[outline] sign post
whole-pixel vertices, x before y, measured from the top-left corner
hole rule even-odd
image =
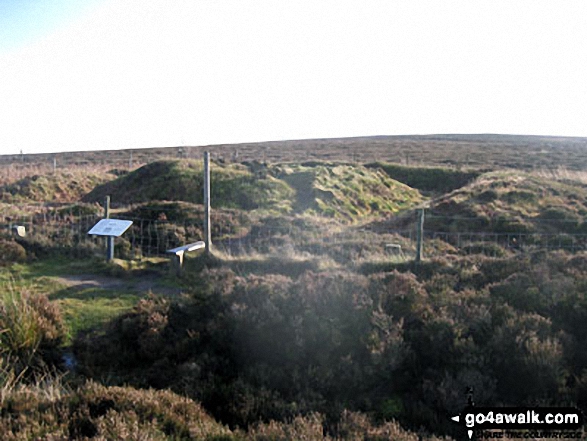
[[[109,262],[113,259],[114,253],[114,239],[111,235],[106,238],[107,250],[106,258],[107,262]],[[106,196],[105,201],[105,212],[104,217],[105,219],[109,219],[110,206],[110,196]]]
[[[133,221],[113,219],[102,219],[87,233],[90,235],[106,236],[108,245],[107,256],[107,261],[111,261],[113,259],[114,243],[114,238],[119,237],[132,225]]]

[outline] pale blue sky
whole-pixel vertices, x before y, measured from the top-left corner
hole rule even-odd
[[[77,19],[85,13],[90,13],[94,7],[103,2],[102,0],[0,0],[0,51],[20,48],[41,38]]]
[[[62,0],[26,1],[0,1],[0,153],[25,153],[208,144],[330,137],[446,133],[497,133],[572,136],[587,136],[587,59],[585,55],[587,2],[581,0],[560,2],[535,0],[407,0],[299,0],[288,2],[272,0]]]

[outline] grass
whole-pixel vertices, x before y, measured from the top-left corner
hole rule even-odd
[[[113,203],[124,204],[154,201],[180,201],[203,204],[203,179],[202,164],[197,161],[173,161],[167,160],[148,164],[113,181],[97,187],[83,199],[88,202],[101,202],[107,194],[112,196]],[[248,167],[238,164],[211,164],[211,196],[212,206],[218,208],[261,209],[271,209],[284,213],[291,209],[290,202],[294,191],[285,183],[261,171],[251,171]]]
[[[531,174],[540,178],[559,181],[569,183],[587,185],[587,173],[583,170],[572,170],[563,166],[559,166],[555,168],[547,168],[535,170],[532,171]]]
[[[356,166],[328,163],[318,163],[310,165],[291,164],[268,166],[256,163],[244,164],[212,164],[211,169],[211,199],[213,209],[235,209],[255,212],[259,215],[294,213],[314,214],[333,218],[346,222],[351,222],[385,213],[392,213],[413,207],[424,199],[419,192],[390,178],[380,170]],[[145,166],[98,187],[83,198],[87,202],[100,202],[109,194],[117,204],[147,203],[141,211],[149,215],[165,213],[165,219],[187,217],[182,211],[189,207],[184,203],[203,204],[202,164],[195,161],[159,161]],[[162,202],[153,201],[180,201],[185,204]],[[228,217],[235,217],[234,213],[227,213]]]
[[[7,359],[14,374],[18,377],[30,369],[44,368],[45,362],[45,357],[54,352],[57,347],[61,345],[65,333],[65,329],[60,311],[57,305],[49,301],[46,295],[32,292],[23,284],[5,283],[0,292],[0,358],[3,364]]]
[[[0,290],[8,295],[8,299],[13,308],[11,308],[18,317],[28,317],[25,310],[18,311],[14,308],[19,305],[26,307],[19,301],[19,297],[13,298],[13,292],[27,292],[32,296],[48,296],[52,303],[58,306],[63,316],[66,333],[65,345],[70,342],[77,332],[95,327],[120,314],[131,309],[138,299],[138,295],[118,291],[97,289],[86,289],[80,290],[69,288],[50,277],[46,276],[34,278],[34,282],[30,282],[25,279],[14,279],[13,283],[7,279],[5,273],[0,273],[2,277],[0,284]],[[18,319],[21,321],[19,328],[23,333],[28,330],[34,332],[34,327],[22,319]]]
[[[411,208],[421,203],[424,199],[418,191],[390,178],[379,170],[356,165],[328,164],[315,163],[310,165],[288,164],[275,167],[277,175],[296,190],[296,200],[294,206],[294,211],[332,218],[345,222],[354,222],[385,214],[394,213]]]
[[[441,197],[433,201],[426,219],[426,228],[433,231],[466,231],[508,233],[538,232],[543,233],[587,233],[587,226],[582,220],[587,214],[587,188],[538,176],[534,174],[510,171],[499,171],[484,174],[468,185]]]
[[[92,290],[92,292],[85,291],[82,295],[87,298],[79,299],[79,292],[68,298],[61,298],[55,301],[59,306],[63,314],[64,319],[67,326],[67,338],[66,343],[70,343],[78,332],[93,329],[105,324],[110,320],[122,314],[131,310],[139,299],[138,295],[111,291],[105,292],[102,290]]]
[[[138,292],[134,287],[136,283],[141,281],[145,274],[160,274],[156,282],[164,288],[178,288],[178,282],[167,273],[167,259],[145,259],[141,262],[132,262],[116,260],[108,264],[104,261],[82,260],[53,259],[13,265],[9,268],[0,268],[0,291],[27,289],[32,295],[46,295],[61,309],[66,329],[66,345],[80,331],[100,326],[109,320],[131,309],[146,292]],[[109,278],[116,282],[114,287],[105,288],[82,285],[70,287],[59,281],[60,276],[95,275],[102,278]]]
[[[78,170],[62,171],[53,174],[29,175],[11,183],[8,183],[0,187],[0,196],[3,201],[8,203],[37,202],[51,201],[64,203],[77,201],[96,186],[112,179],[114,176],[107,173],[89,173]]]

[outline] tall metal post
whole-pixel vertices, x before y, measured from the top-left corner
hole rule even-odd
[[[417,264],[420,262],[423,256],[423,243],[424,223],[425,213],[424,209],[419,209],[419,217],[417,227],[417,243],[416,256],[415,260]]]
[[[211,242],[211,234],[210,211],[211,206],[210,201],[210,155],[207,150],[204,154],[204,205],[205,209],[204,228],[204,233],[205,251],[206,255],[210,255],[212,243]]]
[[[114,237],[112,236],[107,236],[106,240],[107,246],[106,260],[109,262],[113,260],[114,256]],[[105,201],[105,210],[104,217],[105,219],[109,219],[110,213],[110,196],[106,196]]]

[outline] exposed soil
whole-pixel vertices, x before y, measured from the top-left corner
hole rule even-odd
[[[154,275],[143,276],[138,279],[126,279],[88,274],[79,275],[52,277],[57,282],[64,285],[69,288],[80,290],[93,288],[132,291],[145,294],[149,292],[167,296],[175,296],[181,293],[180,289],[162,285],[158,277]]]

